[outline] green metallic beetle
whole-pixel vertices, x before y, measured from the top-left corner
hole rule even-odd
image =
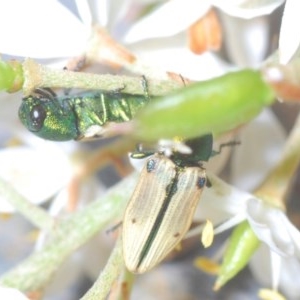
[[[47,140],[59,141],[95,139],[109,135],[106,131],[105,126],[109,123],[118,123],[130,121],[135,116],[136,112],[148,102],[149,98],[145,78],[143,84],[145,91],[145,95],[137,95],[122,93],[120,90],[108,92],[99,91],[95,92],[87,92],[72,96],[64,96],[58,97],[51,89],[42,89],[36,90],[34,95],[23,98],[22,103],[19,109],[19,118],[25,127],[36,135]]]
[[[61,141],[75,139],[95,138],[109,133],[106,126],[111,122],[125,122],[134,117],[134,121],[126,132],[132,138],[137,141],[154,142],[162,138],[171,139],[175,136],[182,136],[186,138],[192,138],[212,132],[214,136],[222,134],[250,121],[265,107],[272,104],[275,98],[273,90],[265,81],[260,71],[246,70],[241,70],[202,82],[194,83],[165,96],[152,98],[148,106],[144,104],[149,101],[148,93],[141,95],[126,94],[121,91],[104,92],[100,91],[95,94],[85,94],[72,97],[56,97],[54,94],[31,96],[24,99],[19,112],[20,119],[27,128],[42,138]]]

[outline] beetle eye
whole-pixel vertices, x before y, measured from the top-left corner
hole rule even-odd
[[[43,107],[42,105],[37,105],[33,107],[30,113],[30,117],[32,124],[31,123],[33,132],[34,131],[38,131],[43,127],[44,121],[46,117],[46,112]]]

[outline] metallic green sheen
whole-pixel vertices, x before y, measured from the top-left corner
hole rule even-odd
[[[213,138],[212,134],[206,134],[204,135],[196,138],[185,140],[184,143],[192,150],[192,154],[185,154],[178,152],[173,153],[172,157],[171,158],[177,166],[181,167],[197,165],[199,161],[207,161],[211,158],[213,151]]]
[[[270,105],[275,99],[273,91],[263,80],[260,72],[251,70],[245,70],[227,74],[223,76],[206,81],[192,84],[180,90],[176,90],[173,94],[153,99],[149,104],[138,112],[135,119],[135,126],[132,134],[137,140],[152,141],[161,138],[172,138],[175,136],[182,136],[185,138],[190,138],[205,134],[210,132],[214,135],[221,134],[249,121],[253,118],[266,106]]]
[[[78,140],[84,138],[85,134],[90,127],[95,125],[99,126],[103,126],[110,122],[125,122],[131,120],[136,113],[149,99],[145,96],[127,94],[118,92],[104,93],[99,91],[94,93],[83,93],[73,96],[67,97],[47,96],[38,94],[24,98],[19,110],[19,117],[21,121],[27,129],[40,137],[49,140],[57,141]],[[37,118],[40,114],[41,118]]]

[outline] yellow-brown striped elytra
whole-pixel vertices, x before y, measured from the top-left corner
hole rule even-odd
[[[182,154],[178,152],[174,152],[169,158],[162,153],[156,153],[148,158],[140,176],[139,180],[127,207],[125,213],[123,221],[123,254],[126,266],[128,270],[134,273],[142,273],[148,271],[162,261],[167,255],[182,239],[190,227],[197,206],[202,192],[206,184],[206,173],[200,162],[208,160],[212,153],[212,135],[205,135],[207,136],[185,142],[194,151],[190,154]]]

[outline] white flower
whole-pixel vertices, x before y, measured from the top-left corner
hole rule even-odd
[[[288,296],[288,299],[298,299],[300,290],[299,288],[300,264],[300,233],[296,227],[290,222],[282,210],[257,200],[251,199],[247,205],[247,219],[258,238],[268,246],[259,251],[260,255],[256,254],[250,264],[251,268],[261,281],[264,282],[268,281],[266,277],[271,274],[272,284],[273,289],[277,290],[278,288],[284,292],[284,294]],[[270,268],[266,268],[266,274],[262,274],[258,275],[261,271],[264,261],[268,263]],[[269,255],[265,255],[267,251]]]
[[[273,288],[273,291],[279,287],[283,294],[290,300],[298,300],[300,292],[300,261],[295,257],[283,257],[274,252],[271,252],[269,247],[264,244],[262,244],[258,249],[249,263],[252,272],[256,279],[264,286],[268,286]]]
[[[230,194],[226,194],[226,200],[224,200],[225,210],[218,202],[213,200],[218,198],[218,193],[214,194],[214,189],[205,189],[203,198],[201,198],[198,213],[200,218],[213,220],[215,225],[234,215],[238,222],[246,216],[240,212],[245,211],[247,200],[252,197],[250,193],[242,192],[255,189],[261,183],[281,157],[282,151],[286,137],[284,130],[271,111],[265,110],[256,118],[250,123],[245,126],[236,137],[240,144],[226,150],[230,150],[233,152],[230,162],[230,178],[231,188],[225,188],[217,179],[215,185],[221,189],[225,189]],[[204,165],[211,173],[220,172],[219,165],[224,163],[221,160],[224,155],[226,160],[228,159],[223,150],[220,154],[213,157]],[[206,211],[201,211],[203,207],[213,208]],[[258,153],[252,145],[259,145]],[[233,188],[232,186],[239,188],[237,189]],[[228,141],[228,137],[224,142]]]
[[[195,55],[185,46],[187,39],[187,31],[190,26],[206,14],[211,7],[218,7],[223,39],[223,47],[227,54],[229,60],[239,66],[252,66],[256,67],[260,65],[270,47],[270,20],[269,15],[285,1],[283,0],[257,1],[250,0],[240,1],[218,1],[214,0],[208,1],[187,1],[177,0],[165,3],[132,25],[127,32],[125,36],[125,42],[134,43],[130,48],[141,55],[141,57],[152,63],[182,74],[192,79],[201,80],[215,76],[224,73],[224,69],[230,68],[230,65],[224,64],[224,61],[220,60],[218,54],[208,51],[201,55]],[[180,69],[170,61],[171,53],[169,49],[165,49],[169,44],[173,45],[172,50],[175,56],[181,59],[176,63],[180,65]],[[196,68],[194,71],[187,69],[191,64],[202,65],[205,69],[205,74],[200,74]],[[139,51],[145,44],[148,45],[149,49],[147,54]],[[161,47],[152,47],[157,44]]]
[[[1,108],[0,115],[0,125],[1,129],[0,136],[0,162],[1,166],[0,171],[0,177],[6,181],[28,200],[36,204],[40,204],[49,199],[63,188],[71,178],[73,170],[70,160],[67,154],[74,150],[74,143],[59,144],[43,140],[36,137],[23,128],[21,124],[17,119],[17,105],[20,101],[15,96],[15,100],[12,95],[9,96],[2,96],[0,99]],[[0,195],[0,212],[13,212],[14,208]],[[21,95],[17,94],[20,100]]]
[[[136,1],[124,1],[112,0],[76,1],[76,7],[70,5],[69,9],[58,1],[54,0],[46,0],[42,3],[37,0],[29,0],[25,3],[15,0],[11,1],[0,3],[0,34],[2,38],[0,53],[28,57],[48,59],[59,58],[68,58],[81,55],[87,49],[91,35],[93,31],[92,24],[99,24],[106,27],[111,34],[149,64],[154,63],[157,67],[179,73],[191,78],[202,79],[222,74],[229,67],[216,56],[208,52],[199,56],[193,54],[187,49],[185,31],[195,22],[205,15],[210,7],[218,7],[222,13],[245,19],[271,14],[285,0],[245,1],[219,1],[215,0],[195,1],[188,1],[176,0],[160,5],[139,20],[140,15],[147,4]],[[261,59],[263,55],[255,52],[266,53],[267,42],[262,42],[266,46],[259,46],[257,39],[260,31],[265,31],[266,24],[261,24],[254,30],[248,30],[243,24],[242,28],[243,34],[249,36],[246,42],[249,59],[252,54]],[[289,33],[291,29],[286,30],[287,24],[291,16],[286,8],[281,35],[281,49],[282,55],[289,56],[284,48],[288,47],[287,39],[294,44],[296,39],[291,39]],[[245,51],[245,46],[234,45],[234,47],[229,47],[231,52],[236,52],[234,56],[240,56],[233,48]],[[151,39],[151,47],[145,42],[139,45],[135,42]],[[225,36],[226,44],[235,42],[231,37]],[[288,0],[286,5],[293,8],[293,0]],[[250,42],[256,36],[255,47],[252,47]],[[295,13],[292,23],[298,20]],[[16,20],[23,26],[16,26]],[[226,29],[224,33],[228,35],[230,31]],[[269,39],[264,35],[259,38]],[[168,37],[162,41],[161,37]],[[174,56],[181,59],[174,60]],[[230,28],[229,24],[224,27]],[[194,68],[195,64],[200,67]]]
[[[79,18],[59,2],[54,0],[47,0],[42,4],[37,0],[31,0],[23,4],[13,0],[8,5],[0,3],[0,34],[2,37],[2,42],[0,48],[0,52],[8,55],[47,59],[56,59],[56,64],[58,58],[70,58],[79,56],[83,53],[90,47],[89,43],[93,30],[92,24],[99,24],[106,27],[113,37],[126,44],[127,47],[132,50],[135,55],[141,55],[141,58],[147,57],[146,65],[151,65],[151,61],[155,61],[157,53],[164,60],[170,63],[170,57],[174,58],[178,50],[170,40],[161,51],[160,44],[156,44],[154,48],[158,50],[158,52],[149,51],[149,47],[146,45],[138,50],[127,43],[121,33],[126,31],[126,27],[130,28],[135,19],[130,19],[129,11],[131,15],[133,10],[137,11],[135,15],[136,19],[142,11],[144,6],[137,5],[134,1],[130,2],[125,1],[121,3],[117,0],[112,0],[108,2],[104,0],[84,1],[76,1]],[[206,78],[223,73],[225,65],[213,57],[209,57],[209,62],[207,62],[207,57],[200,58],[187,51],[184,40],[182,40],[182,46],[180,52],[181,61],[172,59],[173,67],[166,64],[161,64],[160,69],[173,71],[185,74],[184,70],[179,69],[183,67],[193,70],[195,63],[202,63],[206,65],[210,64],[213,69],[207,68],[204,73],[202,68],[198,68],[192,73],[205,74]],[[201,11],[195,11],[191,1],[190,5],[184,11],[184,15],[181,11],[181,19],[190,20],[190,12],[193,11],[200,19],[201,15]],[[179,30],[185,30],[189,24],[179,24]],[[18,19],[18,24],[22,24],[22,26],[15,26],[14,19]],[[164,13],[164,18],[168,19],[172,16]],[[151,25],[144,33],[149,32],[153,29]],[[60,67],[65,65],[65,61],[59,63]],[[180,68],[176,68],[176,64],[180,65]],[[16,16],[15,7],[18,7]],[[16,18],[10,18],[13,14]],[[172,28],[171,24],[167,28]],[[167,20],[164,24],[168,24]],[[148,72],[144,70],[144,74]]]
[[[211,5],[210,1],[207,0],[203,1],[195,1],[191,0],[185,1],[179,0],[175,0],[163,4],[151,13],[147,15],[131,27],[125,37],[125,42],[132,43],[142,39],[158,38],[161,37],[171,36],[183,31],[207,13]]]
[[[195,55],[188,48],[186,44],[186,32],[190,26],[206,14],[209,8],[213,6],[219,7],[223,14],[232,14],[240,18],[247,19],[263,15],[268,15],[283,2],[283,0],[263,1],[252,3],[253,1],[222,1],[207,0],[203,1],[190,1],[174,0],[161,5],[140,19],[138,18],[147,4],[136,1],[124,1],[112,0],[76,1],[76,7],[67,8],[59,2],[54,0],[45,0],[42,5],[39,0],[29,0],[24,4],[13,0],[8,3],[0,3],[0,32],[2,40],[0,52],[5,54],[47,59],[68,58],[81,55],[89,46],[89,40],[93,31],[92,24],[99,24],[106,27],[113,37],[125,45],[147,65],[153,65],[159,68],[181,74],[192,79],[206,79],[223,73],[232,67],[224,62],[211,52],[207,52],[202,55]],[[239,47],[229,35],[231,31],[225,30],[225,40],[234,46],[228,48],[230,52],[234,52],[236,57],[241,55],[234,50],[245,51],[247,45],[247,56],[249,60],[252,54],[256,57],[255,64],[259,63],[268,47],[268,39],[262,32],[266,32],[266,24],[259,24],[254,31],[242,26],[243,35],[247,35],[247,41],[242,42],[246,46]],[[257,35],[261,35],[260,39],[266,39],[267,41],[257,42]],[[250,47],[252,39],[256,39],[255,47]],[[144,41],[151,39],[151,46]],[[21,26],[15,26],[16,18]],[[18,6],[18,10],[13,9]]]
[[[228,14],[237,17],[241,18],[248,19],[270,14],[286,0],[264,0],[260,1],[246,0],[231,0],[227,1],[217,0],[213,0],[213,5],[221,9]]]
[[[214,232],[217,234],[235,226],[245,220],[247,220],[257,237],[262,243],[258,251],[250,262],[253,270],[254,274],[258,274],[258,279],[265,284],[271,285],[274,290],[283,289],[285,294],[290,296],[297,294],[295,291],[299,291],[299,284],[297,280],[291,280],[292,273],[295,278],[299,278],[300,272],[300,233],[296,227],[290,222],[283,211],[269,204],[268,204],[248,193],[243,192],[227,184],[213,176],[208,176],[213,186],[204,191],[196,216],[200,220],[208,219],[212,221],[216,227]],[[267,263],[266,269],[261,266]],[[262,267],[265,271],[261,274]]]
[[[281,157],[282,151],[286,137],[286,132],[271,110],[264,110],[261,114],[243,128],[236,138],[242,143],[235,147],[231,160],[230,183],[242,190],[250,191],[255,189],[266,177],[273,167]],[[256,147],[253,145],[259,145],[259,152],[255,151]]]
[[[287,63],[296,55],[299,50],[300,42],[300,35],[296,30],[296,34],[293,34],[296,28],[299,28],[300,24],[299,14],[300,6],[300,2],[296,0],[287,0],[285,6],[284,14],[282,19],[282,23],[280,32],[279,47],[279,62],[283,64]]]
[[[248,19],[264,15],[268,15],[285,1],[283,0],[278,0],[260,1],[253,4],[251,0],[242,1],[230,0],[232,1],[212,0],[196,1],[190,0],[186,1],[180,0],[174,0],[163,4],[151,13],[147,15],[131,27],[125,37],[125,41],[131,43],[143,39],[171,36],[180,33],[206,14],[211,7],[214,6],[219,8],[226,13],[236,17]]]
[[[86,50],[92,30],[91,24],[96,23],[106,27],[110,33],[150,65],[155,65],[165,70],[170,70],[191,78],[204,79],[226,72],[231,66],[225,63],[212,53],[197,56],[191,53],[185,44],[187,28],[204,15],[212,5],[217,6],[222,14],[226,13],[242,19],[247,19],[269,14],[284,1],[259,1],[254,8],[245,8],[250,1],[183,1],[177,0],[169,1],[136,22],[144,4],[139,1],[100,1],[77,1],[74,11],[78,10],[78,16],[59,2],[54,0],[28,0],[23,2],[13,0],[0,3],[0,31],[1,39],[0,53],[46,59],[68,58],[79,55]],[[237,224],[247,218],[261,240],[267,244],[272,253],[286,254],[286,258],[282,258],[282,270],[285,270],[285,260],[297,260],[299,248],[296,238],[299,234],[286,218],[283,213],[272,207],[265,207],[256,199],[252,195],[226,185],[211,177],[213,187],[205,191],[200,203],[196,216],[201,220],[209,219],[216,224],[224,222],[216,231],[219,232]],[[34,144],[18,150],[20,161],[6,170],[3,176],[27,170],[32,171],[30,183],[24,184],[24,176],[19,176],[23,185],[15,187],[21,191],[24,186],[28,189],[24,195],[38,204],[64,187],[69,176],[70,168],[68,160],[58,149],[52,151],[55,147],[50,143],[42,142],[49,149],[38,147]],[[278,145],[285,139],[281,131],[276,131],[272,125],[264,136],[262,129],[269,123],[264,121],[254,133],[245,128],[245,135],[241,137],[242,147],[249,151],[236,149],[235,153],[246,153],[246,155],[233,156],[233,179],[248,190],[257,184],[274,163],[278,153]],[[264,49],[253,42],[253,36],[264,29],[259,25],[254,31],[247,30],[247,44],[252,46],[249,57],[256,55],[253,49],[257,47],[262,54]],[[277,215],[282,227],[278,234],[268,227]],[[20,135],[20,129],[7,118],[6,127],[12,126],[16,134]],[[138,12],[132,19],[127,18],[134,5]],[[0,162],[3,153],[16,150],[8,149],[0,151]],[[239,53],[233,52],[233,48],[228,48],[235,58]],[[51,190],[45,185],[51,183],[54,178]],[[281,278],[282,288],[286,287],[284,279]],[[282,39],[282,54],[286,44]],[[3,166],[7,165],[8,159],[3,159]],[[57,201],[60,211],[62,201]],[[248,145],[260,145],[254,149]],[[266,141],[263,146],[258,139]],[[262,33],[258,37],[267,38]],[[260,163],[252,163],[261,158]],[[245,32],[236,27],[245,36]],[[295,52],[296,43],[291,52]],[[236,52],[243,52],[242,47]],[[251,183],[248,177],[251,172]],[[268,216],[265,220],[263,212]],[[269,155],[270,148],[273,154]],[[19,182],[14,179],[14,184]],[[11,103],[5,100],[5,104]],[[286,233],[283,238],[282,232]],[[293,2],[288,0],[287,4]],[[62,200],[66,200],[65,195]]]
[[[211,174],[208,174],[208,178],[212,186],[205,189],[204,190],[202,195],[195,215],[195,219],[201,221],[208,219],[213,222],[214,226],[223,223],[215,229],[215,233],[221,232],[238,224],[246,219],[246,206],[249,199],[253,197],[250,193],[244,192],[234,187],[227,184],[221,180]]]
[[[0,287],[0,297],[1,299],[10,300],[10,299],[17,300],[29,300],[29,298],[28,298],[19,291],[17,289],[4,287]]]
[[[283,211],[257,199],[253,198],[248,200],[247,207],[247,219],[252,229],[260,240],[267,244],[271,250],[282,256],[288,257],[295,257],[300,258],[300,234],[298,230],[288,219]]]
[[[14,0],[10,1],[3,1],[0,5],[0,33],[2,40],[0,52],[4,54],[40,58],[51,58],[77,56],[84,50],[89,33],[90,28],[86,26],[60,2],[53,0],[46,0],[42,2],[37,0],[29,0],[25,2],[21,1]],[[19,25],[16,25],[16,19]],[[53,34],[55,31],[55,37]]]
[[[35,148],[23,146],[5,148],[0,151],[0,162],[1,166],[0,173],[0,177],[13,186],[20,194],[33,203],[38,204],[49,199],[64,186],[65,186],[71,177],[71,166],[68,158],[57,146],[50,147],[46,147]],[[0,198],[0,212],[12,212],[14,209],[2,195]]]

